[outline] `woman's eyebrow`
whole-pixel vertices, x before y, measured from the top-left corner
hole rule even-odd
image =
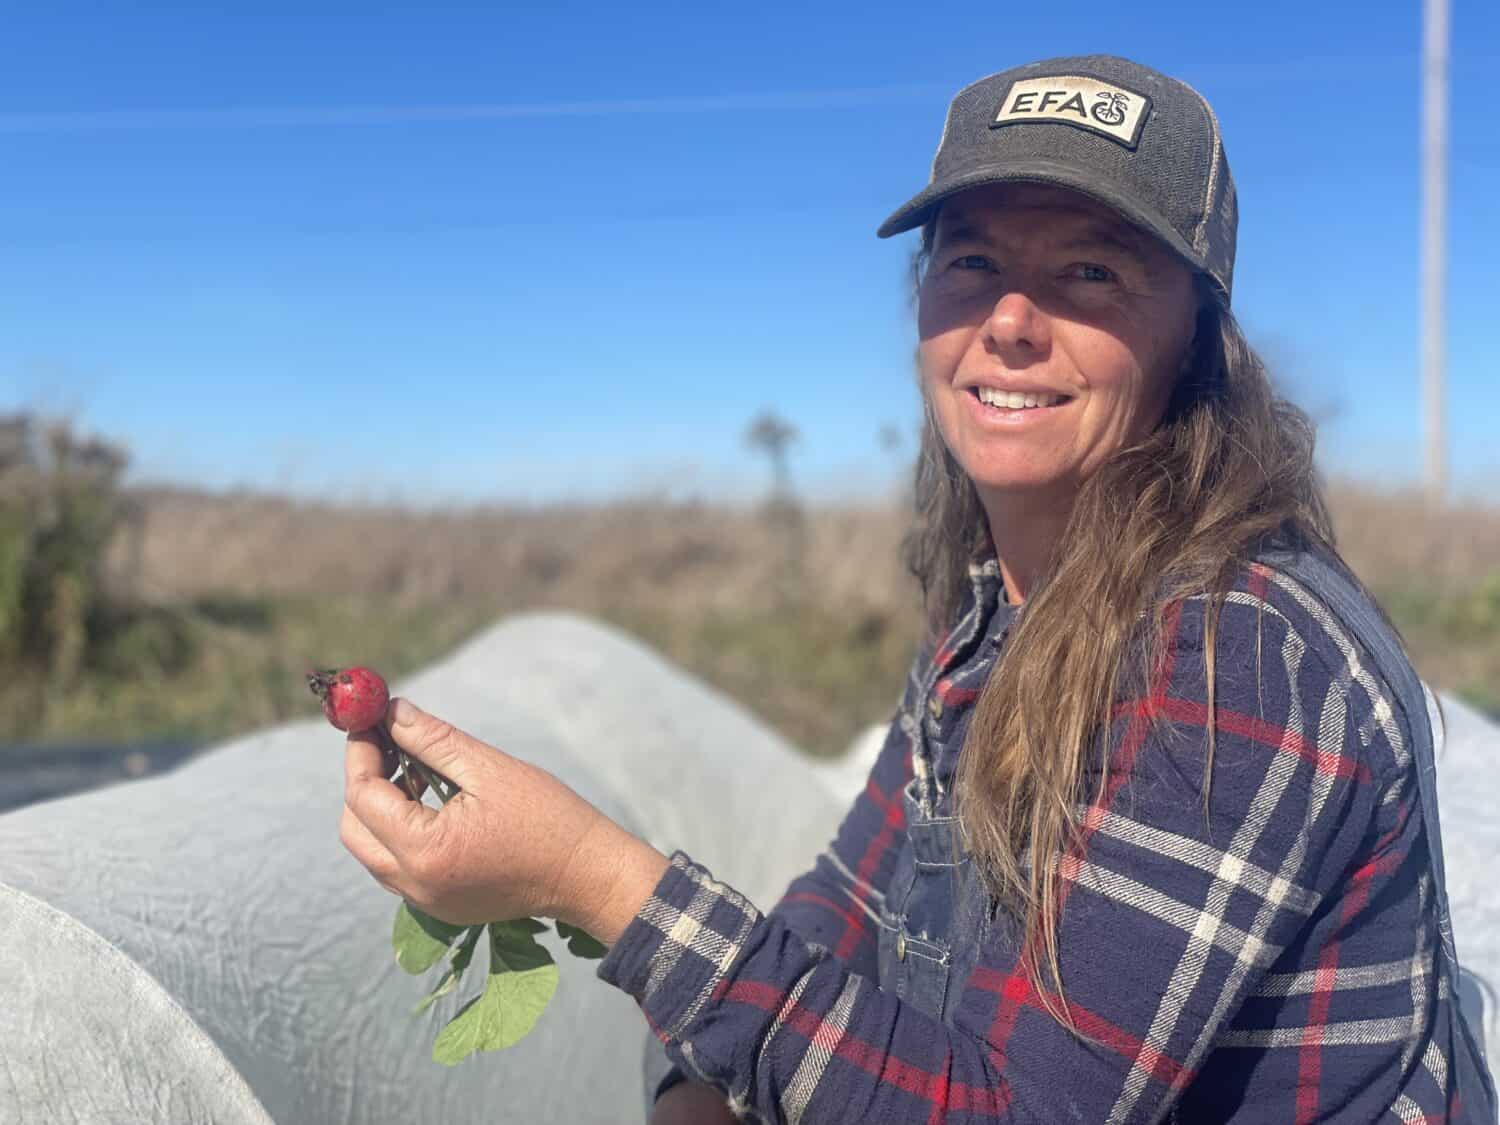
[[[1110,250],[1122,256],[1140,270],[1148,285],[1160,282],[1162,276],[1160,266],[1130,231],[1107,228],[1091,228],[1059,244],[1060,249],[1070,252],[1097,250]]]
[[[1144,266],[1148,265],[1138,243],[1122,232],[1118,233],[1107,228],[1093,228],[1060,242],[1060,248],[1070,250],[1096,248],[1106,248],[1127,254]]]
[[[1147,267],[1146,257],[1139,243],[1126,232],[1103,226],[1091,226],[1056,243],[1059,249],[1068,250],[1108,248],[1128,255]],[[960,220],[944,227],[935,241],[942,244],[969,242],[989,245],[994,241],[986,231],[979,226],[966,220]]]
[[[968,222],[959,222],[944,227],[936,241],[943,244],[958,242],[966,242],[985,243],[989,240],[980,228]]]

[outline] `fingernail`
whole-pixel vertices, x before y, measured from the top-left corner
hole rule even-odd
[[[392,712],[392,720],[395,726],[409,726],[414,724],[420,715],[418,709],[403,697],[397,697],[394,701]]]

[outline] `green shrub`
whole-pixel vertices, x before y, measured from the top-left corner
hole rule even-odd
[[[128,459],[119,447],[97,440],[80,440],[67,422],[49,422],[24,414],[0,418],[0,664],[9,672],[44,672],[51,690],[62,690],[75,683],[91,651],[90,627],[102,602],[103,557],[122,513],[119,482]]]

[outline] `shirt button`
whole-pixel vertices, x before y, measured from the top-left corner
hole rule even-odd
[[[935,694],[929,696],[928,705],[929,712],[934,719],[940,718],[943,708],[942,700]]]
[[[906,940],[904,932],[899,930],[896,942],[896,955],[899,960],[904,960],[906,953]]]

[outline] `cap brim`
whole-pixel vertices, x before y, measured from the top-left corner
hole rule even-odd
[[[1043,183],[1073,189],[1116,211],[1129,222],[1155,236],[1197,270],[1207,272],[1207,264],[1162,216],[1134,201],[1126,191],[1083,169],[1055,162],[1032,160],[977,167],[930,185],[889,216],[877,230],[877,237],[887,238],[922,225],[935,213],[939,205],[950,196],[976,186],[999,183]]]

